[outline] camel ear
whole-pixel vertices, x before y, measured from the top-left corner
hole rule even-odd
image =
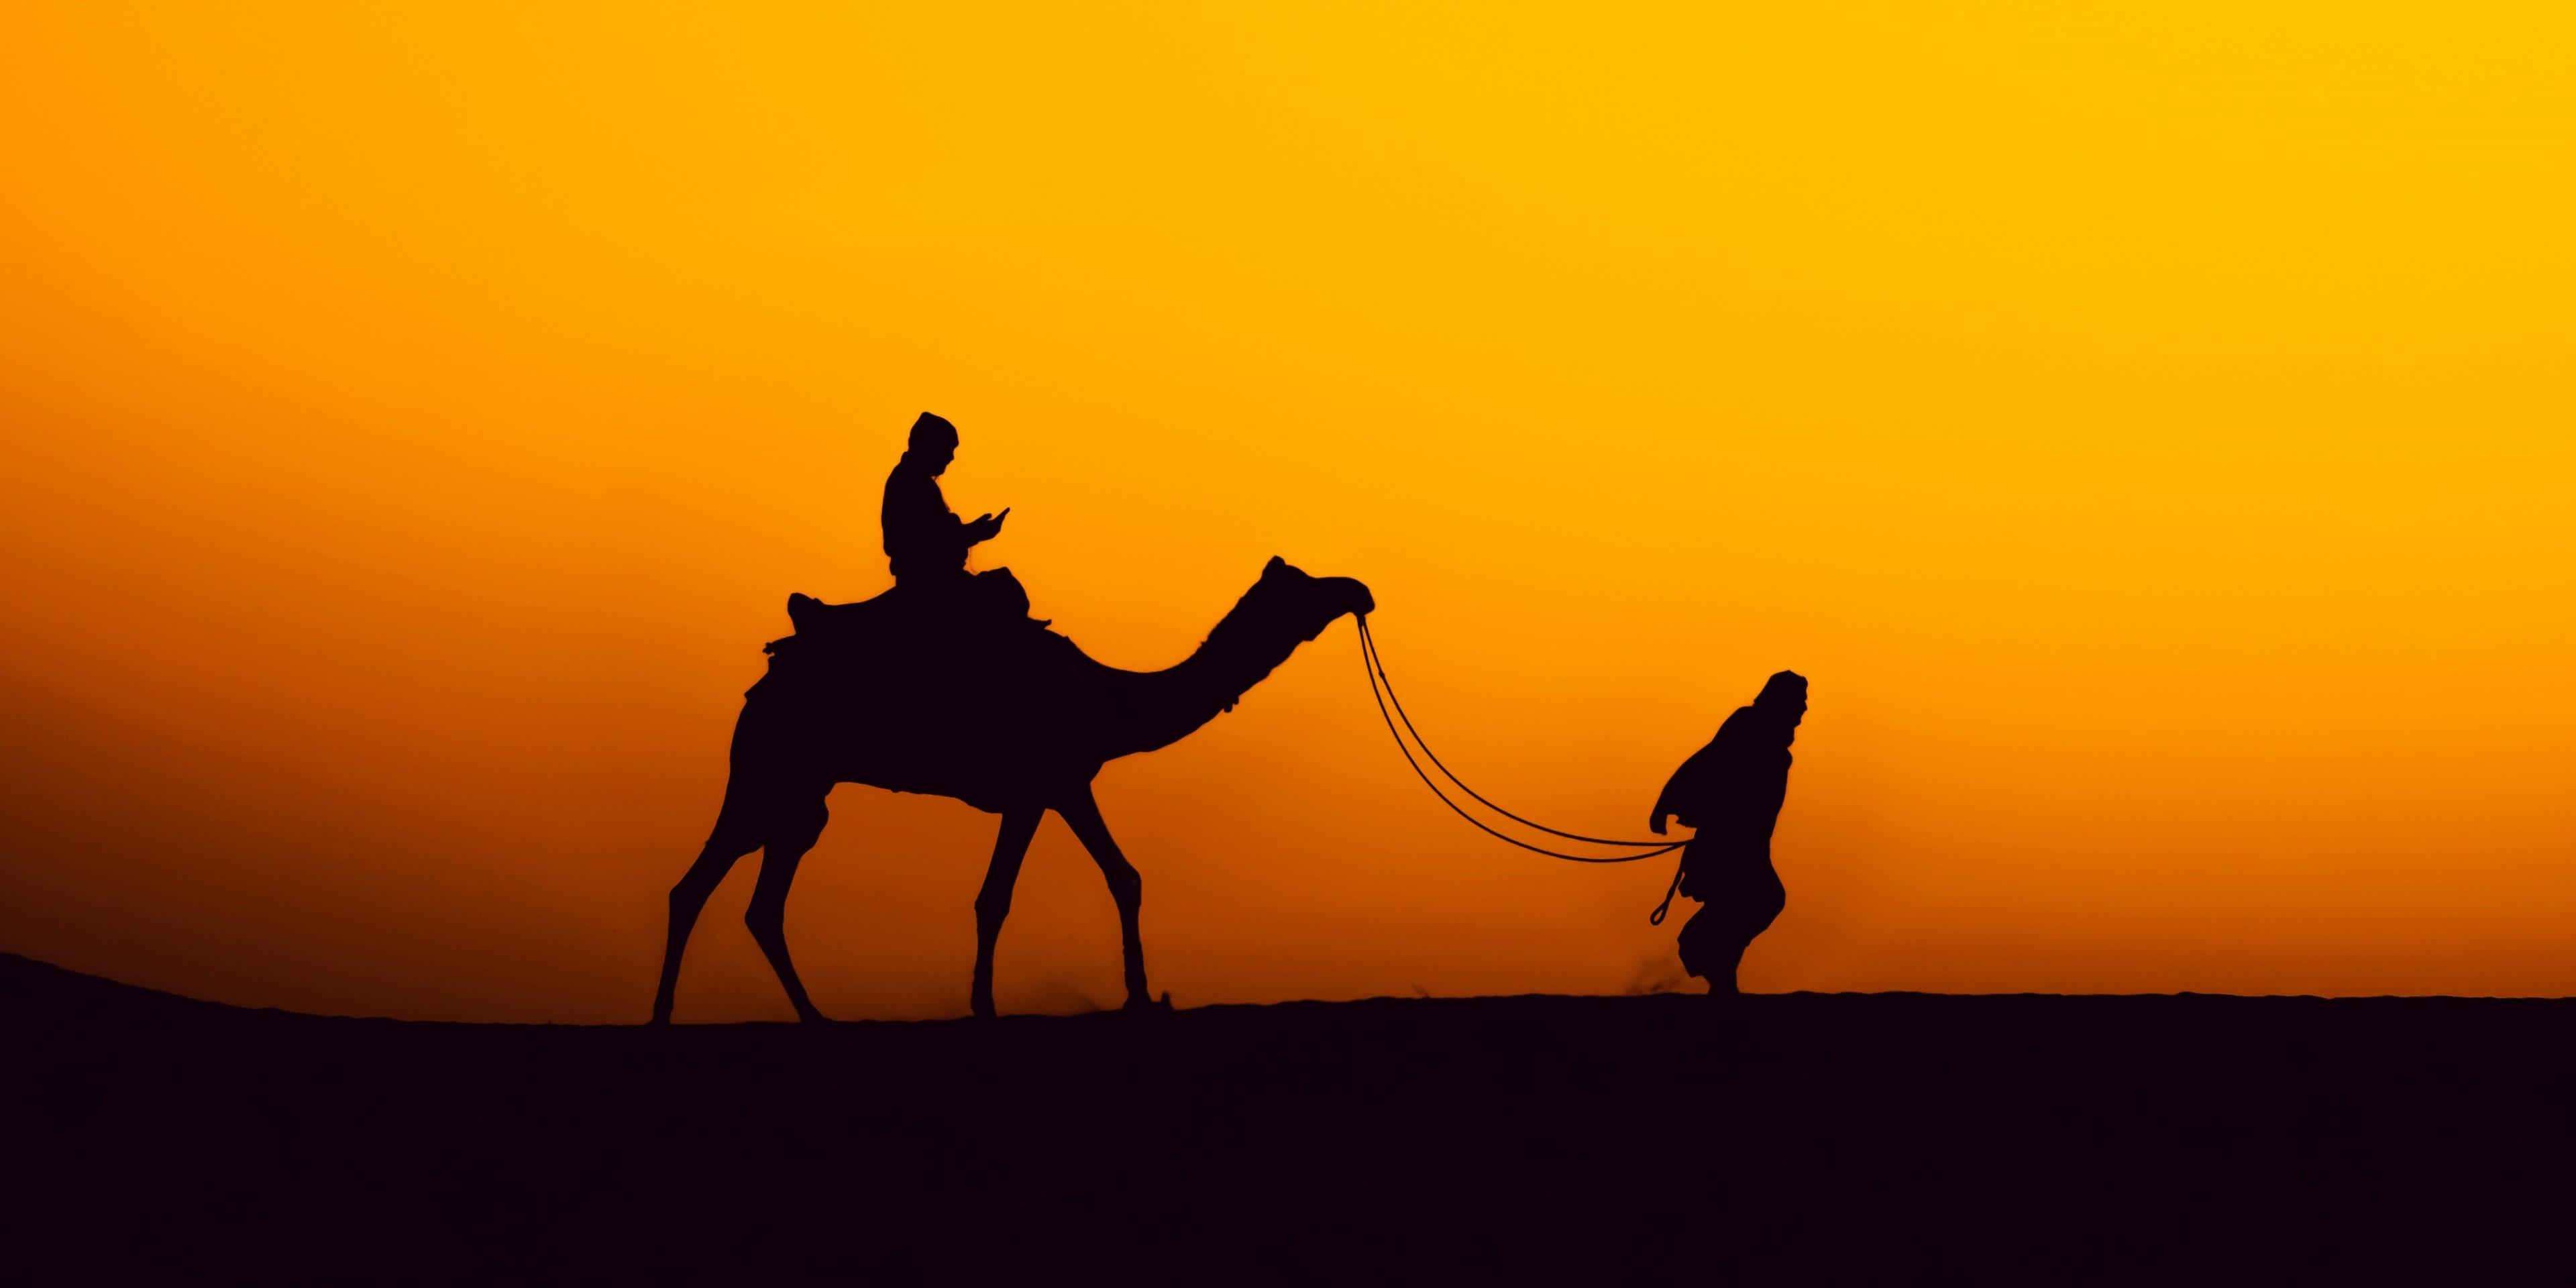
[[[1273,555],[1265,566],[1262,574],[1265,579],[1278,573],[1288,567],[1280,556]]]

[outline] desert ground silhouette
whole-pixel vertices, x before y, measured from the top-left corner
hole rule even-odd
[[[2576,1000],[1751,994],[1716,1024],[1702,996],[1410,999],[905,1023],[525,1027],[329,1018],[198,1002],[0,956],[0,1018],[11,1038],[14,1266],[97,1280],[140,1271],[350,1278],[755,1277],[771,1269],[985,1279],[1012,1272],[1198,1279],[1386,1279],[1580,1266],[1591,1277],[1848,1281],[1855,1276],[2276,1280],[2334,1272],[2500,1274],[2535,1256],[2558,1260],[2575,1126]]]

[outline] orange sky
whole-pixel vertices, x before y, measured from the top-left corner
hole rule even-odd
[[[1445,758],[1498,800],[1575,830],[1633,833],[1669,770],[1780,666],[1816,685],[1777,845],[1789,909],[1746,959],[1747,988],[2576,993],[2576,362],[2571,20],[2561,5],[2224,5],[1639,8],[779,6],[756,20],[694,6],[244,5],[199,9],[32,0],[0,13],[0,949],[242,1004],[452,1019],[640,1020],[658,957],[663,898],[714,817],[730,724],[790,589],[852,599],[882,587],[875,493],[915,412],[938,409],[966,436],[946,488],[961,511],[1015,508],[993,546],[1059,627],[1107,662],[1156,667],[1181,657],[1272,556],[1372,585],[1387,662]],[[1184,1004],[1381,994],[1629,990],[1677,981],[1671,932],[1644,923],[1671,869],[1553,865],[1485,841],[1424,796],[1378,728],[1345,622],[1197,737],[1102,775],[1103,807],[1145,877],[1154,981]],[[850,1017],[961,1014],[990,819],[953,802],[843,788],[789,914],[816,1001]],[[1119,999],[1115,916],[1097,873],[1052,819],[1029,862],[1001,954],[1001,1006],[1064,1012]],[[784,1017],[787,1004],[739,924],[751,864],[711,904],[682,980],[681,1019]]]

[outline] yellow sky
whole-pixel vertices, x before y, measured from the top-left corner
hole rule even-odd
[[[946,489],[966,514],[1013,506],[1007,535],[984,550],[1096,657],[1146,667],[1181,657],[1272,555],[1373,586],[1386,659],[1445,758],[1498,800],[1575,830],[1634,832],[1667,772],[1780,666],[1815,682],[1778,845],[1789,910],[1746,959],[1747,988],[2558,993],[2576,992],[2576,518],[2572,27],[2563,6],[2220,5],[1804,7],[844,6],[134,5],[33,3],[0,13],[0,916],[0,948],[242,1003],[450,1018],[638,1019],[658,954],[662,897],[713,820],[730,721],[791,589],[851,599],[882,587],[875,493],[916,411],[948,414],[966,439]],[[1502,849],[1440,811],[1385,744],[1343,623],[1199,736],[1103,774],[1103,807],[1146,879],[1155,983],[1186,1003],[1411,992],[1615,991],[1676,980],[1670,932],[1643,923],[1670,869],[1571,869]],[[827,1011],[887,1016],[962,1012],[988,818],[954,803],[843,788],[789,913],[805,975]],[[1096,872],[1052,821],[1029,864],[1000,962],[1004,1008],[1064,1010],[1118,998],[1115,919]],[[738,923],[745,864],[692,947],[681,1018],[783,1016],[785,1003]]]

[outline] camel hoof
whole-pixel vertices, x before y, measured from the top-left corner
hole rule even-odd
[[[1173,1010],[1170,995],[1167,991],[1158,1000],[1146,995],[1138,994],[1131,995],[1123,1008],[1126,1013],[1135,1014],[1170,1014]]]
[[[810,1009],[799,1013],[799,1023],[809,1025],[830,1025],[837,1022],[818,1010]]]

